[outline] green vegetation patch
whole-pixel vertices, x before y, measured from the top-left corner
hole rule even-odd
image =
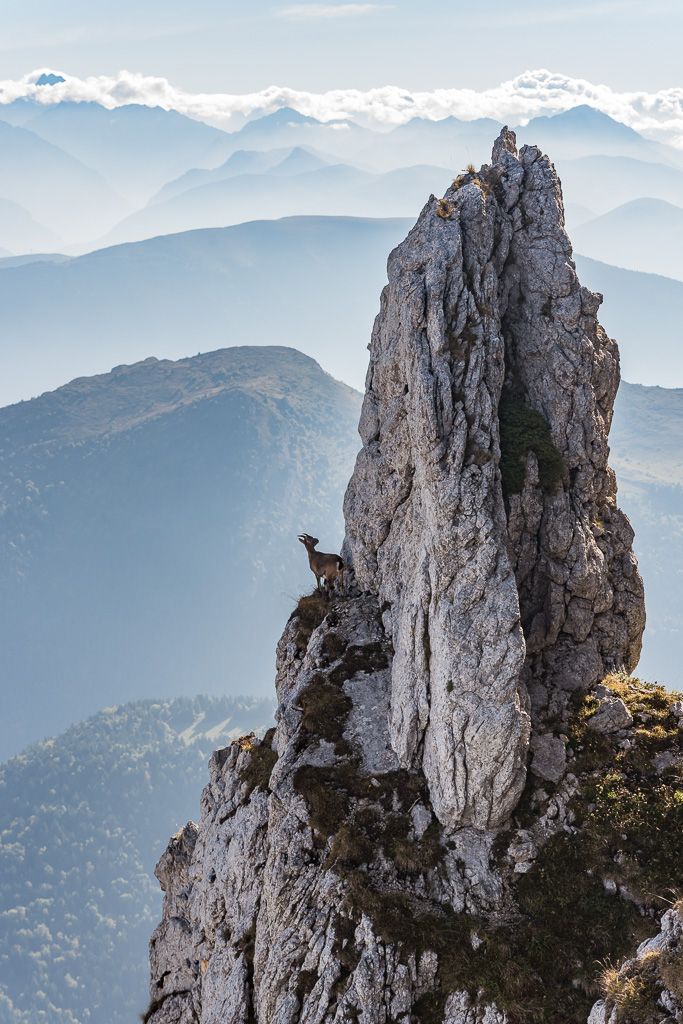
[[[578,696],[569,739],[578,759],[578,770],[588,773],[576,811],[582,833],[593,840],[598,866],[602,866],[611,879],[624,886],[644,904],[661,910],[660,896],[664,897],[669,889],[683,889],[683,772],[680,759],[666,768],[657,763],[657,755],[666,750],[683,757],[683,738],[670,708],[681,695],[621,674],[613,674],[604,681],[626,704],[634,718],[634,745],[629,749],[620,749],[613,741],[600,737],[587,728],[587,723],[595,708],[593,697]]]
[[[307,732],[334,744],[337,754],[348,753],[342,737],[347,717],[352,707],[352,702],[339,685],[329,681],[319,672],[312,679],[301,695],[300,702],[303,712],[301,728]]]
[[[347,875],[353,911],[368,915],[381,939],[419,957],[426,949],[437,953],[439,960],[436,989],[420,998],[413,1011],[423,1024],[440,1024],[448,994],[461,989],[483,1002],[495,1002],[517,1024],[540,1024],[547,1021],[569,1024],[583,1024],[597,995],[597,962],[612,954],[625,955],[635,942],[645,937],[642,919],[633,904],[607,894],[598,875],[587,875],[586,864],[591,852],[582,839],[562,833],[545,847],[531,871],[520,878],[517,888],[518,915],[512,924],[496,927],[470,914],[456,914],[442,906],[428,914],[402,893],[377,891],[365,871],[351,870]],[[484,942],[475,950],[471,944],[474,932]]]
[[[393,861],[400,875],[408,876],[438,866],[444,854],[439,823],[433,822],[420,840],[410,838],[411,823],[408,812],[418,799],[429,802],[423,774],[399,770],[372,776],[361,772],[359,759],[348,758],[333,766],[304,765],[294,775],[294,787],[305,799],[309,808],[310,823],[318,834],[322,845],[325,840],[332,839],[325,866],[333,869],[342,877],[348,877],[353,870],[372,861],[379,847]]]
[[[537,458],[540,484],[545,493],[551,494],[556,491],[564,475],[565,469],[562,457],[553,444],[549,425],[540,413],[527,407],[519,396],[506,389],[502,393],[498,411],[500,430],[501,457],[500,464],[504,496],[521,493],[525,481],[526,459],[529,451],[533,451]]]
[[[325,671],[316,673],[300,694],[300,704],[303,709],[299,741],[300,748],[312,737],[335,744],[335,752],[340,756],[352,754],[351,746],[342,737],[353,703],[343,689],[343,684],[361,672],[372,673],[388,666],[388,654],[380,641],[362,645],[348,645],[341,633],[331,630],[325,635],[322,646],[322,653],[332,667]]]
[[[259,788],[263,790],[268,790],[271,775],[278,758],[277,752],[273,750],[271,744],[276,730],[272,727],[265,735],[262,742],[249,746],[250,758],[249,763],[240,771],[240,779],[247,784],[247,790],[243,799],[248,800],[255,788]]]
[[[313,632],[323,621],[330,610],[330,604],[317,589],[310,594],[302,596],[299,600],[295,609],[290,617],[290,622],[294,619],[298,620],[297,635],[297,644],[300,650],[305,651],[307,647]]]
[[[310,804],[312,825],[325,839],[332,837],[325,864],[347,881],[352,920],[366,913],[382,940],[403,950],[404,958],[431,950],[440,958],[435,990],[421,997],[412,1011],[422,1024],[440,1024],[448,994],[463,989],[482,1002],[495,1002],[515,1024],[584,1024],[592,1005],[610,976],[621,1024],[648,1024],[655,967],[617,980],[602,966],[611,958],[631,957],[637,944],[657,929],[653,919],[642,915],[634,901],[606,891],[603,878],[625,886],[644,907],[662,909],[661,897],[683,886],[683,785],[680,768],[670,767],[659,776],[651,760],[659,751],[681,749],[681,739],[671,705],[680,696],[617,674],[604,681],[626,701],[635,719],[635,746],[621,750],[613,739],[594,733],[587,724],[597,705],[588,694],[575,697],[569,726],[570,742],[576,753],[575,773],[583,778],[581,790],[572,804],[577,832],[560,831],[543,848],[529,872],[511,880],[513,902],[507,922],[498,924],[416,900],[402,892],[382,890],[367,867],[379,846],[404,878],[440,865],[444,850],[438,825],[430,826],[420,843],[410,839],[409,809],[417,798],[427,799],[421,773],[396,772],[371,778],[361,772],[358,761],[348,760],[329,768],[307,766],[298,770],[294,784]],[[680,985],[680,958],[664,953],[657,968],[670,986]],[[474,932],[482,942],[475,951],[471,944]],[[500,841],[497,856],[502,855],[508,842]],[[527,798],[539,781],[530,780]],[[549,782],[545,787],[550,800],[553,788]]]
[[[576,759],[571,768],[583,783],[571,806],[577,831],[561,831],[544,846],[529,872],[511,879],[511,907],[506,923],[495,923],[384,888],[370,868],[379,850],[392,861],[399,877],[415,878],[428,869],[439,870],[445,851],[436,821],[418,842],[408,813],[418,799],[430,806],[423,774],[400,771],[372,776],[362,772],[360,759],[346,751],[334,766],[302,765],[294,775],[294,786],[307,802],[318,846],[325,851],[323,865],[345,879],[348,887],[349,934],[362,913],[370,918],[380,939],[401,949],[405,958],[434,950],[439,960],[436,989],[418,999],[413,1012],[422,1024],[440,1024],[448,994],[463,989],[480,1002],[495,1002],[515,1024],[583,1024],[606,982],[605,962],[633,955],[636,945],[655,930],[655,922],[638,908],[661,910],[661,897],[683,885],[683,778],[674,758],[659,774],[652,759],[663,752],[680,751],[681,738],[671,706],[679,696],[618,674],[604,680],[625,701],[634,717],[634,745],[628,750],[588,727],[598,703],[589,694],[575,696],[568,728]],[[350,707],[341,686],[356,672],[381,667],[388,657],[383,647],[347,648],[333,629],[325,638],[322,651],[332,668],[316,676],[302,696],[304,733],[339,743]],[[548,460],[554,468],[555,487],[563,472],[562,460],[551,444],[547,423],[512,396],[501,403],[501,435],[512,423],[519,487],[523,486],[524,464],[521,453],[536,450],[543,487],[549,489]],[[654,990],[647,972],[614,981],[620,1024],[646,1024]],[[339,985],[357,963],[357,949],[346,939],[348,964]],[[607,891],[603,879],[626,887],[633,900]],[[520,814],[537,788],[539,780],[530,780]],[[674,978],[681,964],[658,964]],[[496,856],[503,856],[508,841],[501,837]],[[555,455],[544,462],[544,443]],[[544,786],[550,800],[553,784]],[[503,451],[510,461],[510,443]],[[481,942],[471,945],[474,932]]]

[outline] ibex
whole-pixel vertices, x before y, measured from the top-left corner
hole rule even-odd
[[[345,563],[339,555],[322,553],[315,550],[315,546],[319,543],[318,539],[306,534],[302,534],[297,538],[306,548],[309,560],[309,565],[316,578],[317,588],[320,593],[320,580],[324,580],[325,585],[324,592],[327,600],[329,600],[334,587],[334,581],[339,578],[340,584],[340,593],[344,594],[344,586],[343,571],[345,567]]]

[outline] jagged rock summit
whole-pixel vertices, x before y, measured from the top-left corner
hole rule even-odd
[[[389,257],[389,282],[375,326],[360,429],[364,445],[346,496],[347,544],[360,586],[378,595],[388,636],[393,641],[391,743],[405,768],[422,762],[435,809],[443,825],[499,826],[521,795],[529,733],[527,687],[538,712],[557,705],[557,692],[589,686],[612,668],[636,666],[644,624],[643,589],[631,548],[632,530],[615,503],[616,483],[608,464],[607,436],[619,379],[618,350],[595,319],[601,298],[579,285],[564,227],[561,188],[552,164],[536,148],[524,147],[518,160],[513,133],[504,129],[493,149],[493,165],[458,178],[442,200],[428,202],[411,234]]]
[[[261,742],[251,736],[213,755],[199,827],[190,823],[170,844],[156,871],[166,893],[162,922],[151,940],[151,1002],[144,1019],[155,1024],[310,1024],[510,1021],[497,937],[521,916],[523,884],[543,848],[576,832],[571,802],[580,789],[569,746],[575,699],[616,669],[630,671],[637,662],[644,623],[643,588],[631,547],[632,530],[615,503],[616,483],[608,464],[607,437],[619,378],[618,352],[595,318],[601,297],[579,286],[565,230],[560,185],[551,162],[533,146],[516,153],[514,134],[504,129],[493,149],[492,164],[458,177],[443,199],[430,198],[409,236],[389,257],[389,277],[373,333],[360,430],[363,444],[345,500],[348,597],[327,605],[314,595],[299,602],[278,645],[277,729]],[[529,822],[513,817],[527,782]],[[583,997],[569,977],[567,1005]],[[610,688],[588,700],[620,700]],[[631,743],[619,721],[613,737]]]

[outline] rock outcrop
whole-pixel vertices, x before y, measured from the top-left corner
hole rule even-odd
[[[373,333],[360,431],[363,444],[345,499],[347,596],[329,606],[314,596],[301,600],[278,645],[277,730],[262,742],[251,736],[213,756],[199,824],[174,837],[156,872],[166,892],[163,921],[153,936],[151,1002],[146,1018],[154,1024],[288,1024],[424,1022],[505,1024],[515,981],[502,981],[513,955],[500,937],[521,915],[521,894],[541,850],[578,833],[571,804],[581,787],[571,764],[572,694],[589,690],[609,672],[636,666],[644,623],[643,589],[631,547],[632,530],[616,505],[607,438],[619,375],[617,349],[596,320],[600,297],[579,286],[564,226],[560,186],[551,162],[532,146],[516,154],[514,134],[504,129],[494,147],[492,164],[459,177],[441,200],[430,198],[409,236],[389,257],[389,277]],[[526,817],[515,817],[531,760]]]
[[[535,148],[525,147],[517,159],[512,132],[503,132],[493,151],[494,165],[456,180],[443,200],[429,202],[408,238],[389,257],[389,280],[375,326],[360,429],[364,445],[346,496],[347,544],[360,586],[377,594],[393,644],[391,741],[404,765],[423,763],[435,809],[443,824],[499,825],[509,815],[521,791],[529,732],[526,687],[539,716],[557,713],[562,693],[592,685],[610,669],[637,665],[644,622],[643,589],[631,548],[632,530],[615,503],[616,481],[607,464],[607,436],[619,378],[617,348],[595,319],[601,297],[579,286],[564,226],[560,185],[551,162]]]

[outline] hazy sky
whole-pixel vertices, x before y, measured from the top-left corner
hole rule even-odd
[[[682,86],[680,44],[683,27],[683,4],[678,0],[600,0],[572,3],[549,0],[489,0],[484,4],[454,0],[396,0],[392,3],[301,3],[219,0],[120,0],[114,5],[93,4],[91,0],[34,0],[30,5],[4,3],[0,40],[2,78],[15,78],[44,65],[82,77],[115,73],[122,69],[167,77],[176,86],[194,92],[247,92],[275,84],[316,91],[348,87],[363,89],[389,84],[415,89],[491,87],[528,69],[543,67],[621,90],[640,89],[651,91]]]

